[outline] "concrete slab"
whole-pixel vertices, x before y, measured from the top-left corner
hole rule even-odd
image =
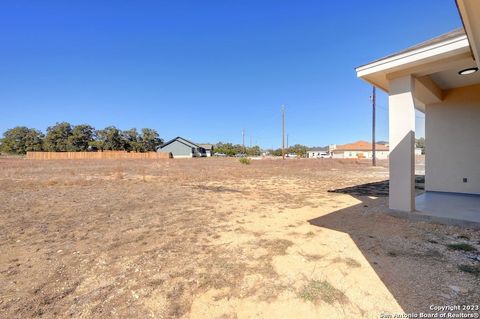
[[[428,191],[416,197],[416,211],[409,214],[426,217],[431,220],[449,224],[455,224],[465,226],[472,226],[476,228],[480,227],[480,195],[461,194],[455,193],[434,192]]]

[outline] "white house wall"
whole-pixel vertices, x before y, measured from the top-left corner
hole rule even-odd
[[[333,158],[345,158],[356,159],[360,157],[361,158],[371,159],[372,157],[372,151],[344,151],[342,152],[338,151],[333,153]],[[387,159],[390,152],[386,151],[376,151],[376,158],[379,159]]]
[[[444,102],[426,106],[426,121],[425,125],[426,143],[426,189],[430,191],[437,191],[463,193],[480,194],[480,84],[462,88],[445,91]],[[467,178],[467,182],[463,182],[463,178]]]

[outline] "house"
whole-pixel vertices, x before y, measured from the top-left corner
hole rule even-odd
[[[307,150],[307,158],[321,158],[330,157],[329,153],[327,152],[329,151],[328,147],[314,147]]]
[[[336,145],[334,144],[329,146],[329,152],[332,158],[355,158],[359,159],[364,158],[372,158],[373,150],[372,144],[368,142],[364,141],[358,141],[353,143],[341,145]],[[389,154],[389,149],[388,145],[380,144],[375,144],[375,150],[376,158],[381,159],[387,159]]]
[[[390,156],[389,206],[393,211],[408,212],[419,211],[430,216],[445,216],[449,218],[480,222],[480,170],[478,165],[480,157],[480,57],[480,0],[456,0],[457,8],[465,28],[455,30],[357,68],[357,76],[387,93],[389,106],[389,134]],[[419,111],[425,114],[425,138],[428,142],[425,151],[426,156],[425,169],[425,194],[415,197],[415,111]]]
[[[183,158],[198,157],[202,157],[206,156],[206,152],[204,148],[188,140],[181,137],[177,137],[165,143],[158,147],[157,152],[170,152],[173,156],[173,158]]]
[[[207,157],[211,157],[213,155],[214,151],[214,146],[211,144],[199,144],[199,146],[205,150],[205,153]]]

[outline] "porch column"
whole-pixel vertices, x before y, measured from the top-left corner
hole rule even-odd
[[[407,212],[411,212],[415,210],[415,159],[414,155],[415,133],[415,118],[414,79],[411,75],[389,80],[389,146],[390,150],[389,161],[390,180],[389,183],[389,205],[390,209]]]

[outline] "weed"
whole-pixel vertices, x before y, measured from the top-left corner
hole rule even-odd
[[[342,304],[346,302],[347,298],[343,292],[332,286],[329,282],[325,281],[311,280],[299,293],[299,297],[307,301],[316,303],[320,301],[323,301],[329,304],[332,304],[336,302]]]
[[[458,266],[459,270],[472,274],[478,277],[480,277],[480,264],[474,265],[463,264]]]
[[[452,244],[448,244],[447,247],[452,250],[463,251],[476,251],[477,249],[473,246],[469,244],[463,243],[456,243]]]
[[[345,262],[348,266],[353,268],[357,268],[361,267],[361,264],[357,261],[354,259],[350,258],[346,258]]]

